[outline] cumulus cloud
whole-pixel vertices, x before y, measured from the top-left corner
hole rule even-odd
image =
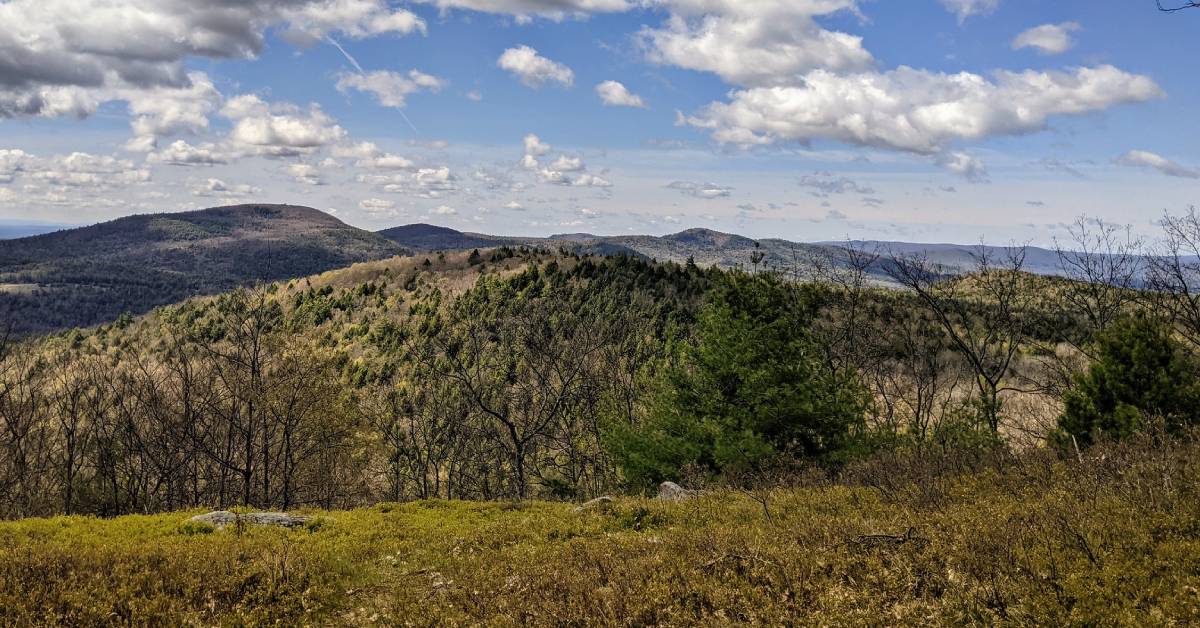
[[[991,136],[1025,134],[1044,129],[1050,116],[1100,111],[1119,104],[1148,101],[1164,94],[1152,79],[1105,65],[1066,72],[998,71],[991,80],[972,73],[944,74],[904,67],[889,72],[841,75],[819,69],[805,77],[805,85],[750,89],[732,92],[730,103],[716,102],[685,122],[710,131],[719,142],[745,145],[768,144],[780,141],[808,142],[817,138],[925,154],[939,153],[946,143],[955,140],[980,140]]]
[[[389,210],[395,207],[395,203],[392,201],[376,198],[369,198],[360,200],[359,207],[370,212]]]
[[[358,38],[390,33],[405,34],[425,30],[424,22],[407,10],[390,8],[385,0],[259,0],[252,2],[195,2],[191,0],[9,0],[0,6],[0,117],[90,115],[102,101],[128,100],[134,92],[156,88],[192,90],[197,78],[184,69],[188,58],[254,58],[262,51],[266,28],[282,24],[286,37],[297,44],[310,44],[335,34]],[[146,96],[134,107],[153,119],[161,108],[153,103],[154,96]]]
[[[728,198],[731,194],[732,188],[711,183],[699,183],[687,181],[674,181],[667,185],[666,188],[677,190],[685,195],[697,198],[709,200],[721,198]]]
[[[973,15],[986,15],[992,13],[999,5],[999,0],[941,0],[941,4],[949,11],[957,16],[960,24]]]
[[[596,86],[595,90],[603,102],[607,106],[619,106],[641,108],[645,107],[643,99],[639,96],[630,92],[622,83],[613,80],[609,80],[601,83]]]
[[[525,85],[532,88],[539,88],[547,82],[558,83],[569,88],[574,82],[574,73],[570,68],[540,55],[535,49],[526,45],[515,48],[510,48],[504,51],[497,61],[498,67],[512,73]]]
[[[345,138],[346,132],[318,106],[312,105],[306,112],[289,103],[267,103],[255,95],[242,95],[228,101],[221,111],[222,115],[230,119],[234,124],[229,136],[231,142],[260,155],[281,157],[311,154],[324,147],[339,142]]]
[[[412,69],[406,75],[389,71],[376,71],[364,74],[341,74],[336,85],[338,90],[344,93],[352,89],[372,94],[381,106],[395,108],[403,108],[409,95],[425,90],[437,93],[446,85],[445,81],[437,77]]]
[[[407,171],[390,173],[372,173],[360,174],[357,178],[359,182],[373,185],[383,192],[403,194],[420,198],[438,199],[458,190],[458,178],[446,165],[436,167],[413,168]]]
[[[870,68],[874,63],[872,55],[863,47],[861,37],[828,30],[820,26],[813,18],[844,11],[857,11],[857,0],[760,0],[752,3],[742,0],[652,0],[651,4],[669,9],[670,17],[661,28],[643,28],[640,39],[651,61],[694,70],[713,72],[729,83],[751,86],[777,85],[783,83],[798,84],[803,74],[816,69],[824,69],[836,72],[859,71]]]
[[[285,171],[297,182],[313,186],[324,185],[324,180],[317,166],[310,164],[302,163],[290,164]]]
[[[453,215],[457,214],[457,210],[455,208],[445,205],[441,205],[430,210],[430,213],[436,215]]]
[[[936,156],[935,160],[940,166],[953,173],[962,176],[970,182],[975,183],[985,183],[990,180],[984,163],[978,158],[963,152],[948,152]]]
[[[239,198],[261,193],[261,189],[257,187],[247,184],[240,184],[230,185],[220,179],[214,178],[209,178],[192,188],[192,194],[196,196],[207,197]]]
[[[818,171],[811,175],[800,176],[797,181],[800,186],[810,189],[813,195],[820,198],[826,198],[830,196],[851,193],[862,195],[870,195],[876,192],[871,186],[862,185],[847,177],[836,177],[828,171]]]
[[[147,160],[152,163],[159,163],[184,166],[193,165],[207,165],[224,164],[234,160],[236,156],[224,151],[213,143],[206,143],[194,146],[183,140],[176,140],[167,147],[147,155]]]
[[[607,179],[587,172],[587,167],[581,158],[561,154],[550,164],[544,165],[539,158],[552,152],[552,146],[545,143],[535,134],[527,134],[523,140],[525,153],[519,163],[520,167],[535,174],[542,182],[564,186],[609,188],[612,184]]]
[[[156,138],[183,132],[195,132],[207,129],[209,125],[209,114],[218,106],[222,97],[206,74],[199,72],[188,73],[189,84],[183,87],[158,87],[141,90],[122,90],[121,99],[127,100],[133,132],[137,138]],[[148,144],[152,139],[144,139]]]
[[[1200,169],[1189,168],[1155,153],[1139,150],[1130,150],[1116,159],[1115,163],[1125,166],[1150,168],[1168,176],[1193,179],[1200,179]]]
[[[17,174],[30,182],[52,186],[63,191],[70,189],[109,190],[118,187],[150,182],[151,172],[147,169],[137,167],[132,161],[109,155],[97,155],[80,152],[46,158],[39,158],[21,151],[10,151],[0,155],[0,178],[7,178],[10,182]]]
[[[1048,24],[1035,27],[1022,32],[1012,41],[1012,49],[1017,50],[1027,48],[1031,48],[1044,55],[1062,54],[1074,45],[1070,33],[1080,30],[1081,26],[1074,22],[1065,22],[1060,24]]]
[[[536,157],[542,156],[548,153],[552,150],[551,146],[542,142],[538,136],[534,134],[527,134],[523,139],[523,144],[526,155]]]
[[[19,149],[0,149],[0,183],[11,183],[19,172],[24,170],[28,162],[32,161],[33,156]]]
[[[288,24],[283,36],[296,45],[310,45],[324,39],[332,33],[338,33],[358,39],[389,33],[405,35],[417,32],[426,33],[426,23],[412,12],[402,9],[392,10],[384,0],[317,0],[308,2],[302,2],[283,8],[281,14]]]

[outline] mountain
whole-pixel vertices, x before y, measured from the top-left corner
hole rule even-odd
[[[131,216],[96,225],[7,241],[0,248],[0,325],[7,317],[19,334],[90,325],[114,319],[124,312],[138,313],[191,296],[226,291],[240,285],[305,276],[364,261],[381,259],[405,253],[406,249],[383,237],[347,225],[334,217],[310,207],[255,204],[213,208],[193,212]]]
[[[507,239],[500,237],[466,233],[449,228],[425,224],[412,224],[384,230],[377,233],[381,236],[416,251],[453,250],[496,247],[507,243]]]
[[[604,255],[625,254],[665,261],[683,262],[689,259],[702,266],[752,268],[757,258],[759,266],[803,272],[812,268],[814,259],[819,258],[844,267],[847,263],[846,248],[850,247],[883,255],[922,255],[930,262],[950,273],[972,270],[981,250],[979,245],[909,243],[890,241],[797,242],[772,238],[759,240],[702,228],[694,228],[663,236],[599,236],[585,233],[559,234],[545,238],[492,236],[427,225],[410,225],[379,232],[397,243],[421,251],[462,249],[520,245],[567,249],[575,252]],[[1058,252],[1044,248],[1026,247],[1024,268],[1028,272],[1045,275],[1060,275],[1062,270]],[[871,266],[867,272],[876,283],[893,284],[881,261]],[[1003,262],[1010,247],[985,246],[982,250],[998,262]]]
[[[459,232],[449,228],[426,225],[410,225],[386,230],[379,233],[401,245],[420,251],[449,250],[503,246],[538,246],[548,248],[564,248],[573,252],[600,255],[622,254],[664,261],[684,262],[690,259],[702,266],[714,265],[720,267],[753,267],[756,254],[764,255],[760,263],[776,268],[790,268],[798,264],[803,265],[815,254],[832,254],[839,257],[841,249],[832,245],[790,242],[785,240],[754,240],[746,237],[707,229],[695,228],[664,236],[599,236],[583,233],[554,235],[546,238],[494,236]]]

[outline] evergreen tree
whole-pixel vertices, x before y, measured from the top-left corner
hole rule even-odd
[[[710,472],[753,467],[781,453],[826,462],[847,451],[853,429],[861,423],[868,397],[854,375],[837,375],[825,366],[810,330],[818,305],[816,289],[788,284],[769,274],[730,273],[717,283],[698,321],[696,341],[684,349],[677,365],[667,371],[646,425],[615,432],[615,451],[631,484],[648,484],[678,475],[683,466],[698,465]]]
[[[1200,415],[1200,382],[1195,361],[1172,336],[1170,326],[1142,317],[1123,320],[1109,328],[1097,338],[1097,360],[1077,381],[1077,387],[1066,396],[1064,412],[1059,420],[1059,441],[1066,445],[1074,437],[1079,446],[1086,446],[1101,436],[1121,438],[1139,430],[1149,418],[1161,420],[1170,431],[1196,423]]]

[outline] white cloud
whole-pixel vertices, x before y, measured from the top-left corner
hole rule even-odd
[[[533,134],[527,134],[523,139],[524,150],[526,155],[535,157],[539,157],[549,153],[552,149],[550,145],[543,143],[537,135]]]
[[[229,100],[222,109],[222,114],[235,123],[230,135],[230,141],[265,156],[293,156],[310,154],[325,146],[334,144],[344,139],[347,133],[316,105],[312,105],[306,113],[294,105],[283,103],[268,104],[255,95],[243,95]]]
[[[620,106],[641,108],[645,107],[643,99],[639,96],[630,92],[622,83],[613,80],[609,80],[601,83],[596,86],[595,91],[600,97],[603,103],[608,106]]]
[[[699,183],[687,181],[674,181],[665,187],[677,190],[686,195],[697,198],[709,200],[721,198],[728,198],[731,194],[732,188],[711,183]]]
[[[524,210],[524,206],[520,203],[516,201],[510,201],[504,205],[504,208],[510,210],[519,211]]]
[[[17,174],[25,169],[27,163],[33,160],[33,156],[19,149],[0,149],[0,183],[9,183],[13,181]]]
[[[457,214],[457,210],[453,208],[446,205],[442,205],[432,209],[430,213],[437,215],[453,215]]]
[[[1073,22],[1065,22],[1060,24],[1048,24],[1035,27],[1022,32],[1012,41],[1012,49],[1017,50],[1031,47],[1041,54],[1046,55],[1062,54],[1074,45],[1070,33],[1081,29],[1080,24]]]
[[[477,90],[472,90],[465,93],[466,98],[474,102],[480,102],[483,100],[483,96],[481,92]]]
[[[224,151],[212,143],[205,143],[198,146],[194,146],[183,140],[176,140],[167,147],[147,155],[147,160],[152,163],[161,163],[175,165],[209,165],[229,163],[237,156]]]
[[[395,203],[392,201],[376,198],[368,198],[360,201],[359,204],[360,208],[370,211],[374,211],[389,210],[395,208]]]
[[[204,182],[197,185],[192,188],[192,194],[196,196],[205,197],[216,197],[239,198],[261,193],[261,189],[257,187],[247,184],[243,184],[229,185],[220,179],[214,178],[208,178]]]
[[[585,169],[582,159],[578,157],[569,157],[565,155],[561,155],[548,167],[554,170],[569,172],[578,172]]]
[[[525,85],[532,88],[538,88],[548,82],[555,82],[567,87],[572,86],[574,79],[574,75],[571,69],[538,54],[537,50],[525,45],[515,48],[510,48],[504,51],[497,61],[498,67],[512,73]]]
[[[942,167],[951,172],[962,176],[970,182],[975,183],[985,183],[990,180],[984,163],[978,158],[963,152],[948,152],[936,156],[935,161]]]
[[[400,108],[405,106],[407,96],[423,90],[438,92],[447,84],[441,79],[414,69],[406,75],[388,71],[376,71],[365,74],[341,74],[336,85],[338,90],[344,93],[350,89],[366,92],[374,95],[379,104],[385,107]]]
[[[85,188],[95,190],[110,190],[118,187],[150,182],[151,172],[147,169],[136,167],[132,161],[107,155],[97,155],[81,152],[75,152],[68,155],[41,159],[24,153],[15,156],[18,162],[17,172],[32,181],[62,188]]]
[[[1120,156],[1114,161],[1119,165],[1135,167],[1145,167],[1154,169],[1167,176],[1194,179],[1200,179],[1200,169],[1186,167],[1155,153],[1139,150],[1131,150]]]
[[[845,176],[838,177],[827,171],[818,171],[811,175],[803,175],[796,181],[800,186],[812,190],[812,195],[821,198],[826,198],[832,195],[838,195],[850,193],[861,195],[870,195],[875,193],[874,189],[869,186],[863,185]]]
[[[949,11],[956,15],[960,24],[973,15],[986,15],[992,13],[999,5],[999,0],[941,0],[942,5]]]
[[[286,169],[287,173],[297,182],[312,186],[323,185],[324,181],[317,166],[310,164],[298,163],[289,165]]]
[[[405,172],[360,174],[357,181],[375,186],[383,192],[405,194],[421,198],[437,199],[458,190],[458,177],[447,166],[415,168]]]
[[[178,88],[158,87],[140,90],[125,90],[121,97],[128,102],[134,136],[141,138],[163,137],[182,132],[193,132],[205,130],[209,125],[209,115],[221,101],[221,95],[206,74],[198,72],[188,74],[189,85]]]
[[[695,70],[715,73],[727,82],[751,86],[798,84],[802,75],[815,69],[826,69],[837,72],[858,71],[870,68],[874,63],[872,55],[862,47],[862,37],[823,29],[813,18],[843,11],[857,11],[857,0],[759,0],[752,2],[741,0],[653,0],[651,4],[669,9],[671,15],[662,28],[644,28],[639,37],[651,61]]]
[[[1043,130],[1050,116],[1100,111],[1122,103],[1143,102],[1164,95],[1152,79],[1105,65],[1071,72],[997,71],[992,80],[971,73],[943,74],[903,67],[888,72],[840,75],[818,69],[805,77],[805,86],[757,88],[733,92],[729,103],[712,103],[698,115],[685,119],[692,125],[709,130],[718,141],[743,145],[766,144],[783,141],[835,140],[855,145],[881,147],[926,154],[938,153],[947,142],[958,140],[980,140],[991,136],[1024,134]]]
[[[317,0],[286,8],[282,12],[289,25],[283,36],[298,45],[311,45],[324,39],[332,33],[341,33],[353,38],[360,39],[387,33],[406,35],[416,32],[426,33],[426,24],[422,19],[406,9],[391,10],[386,2],[381,0]]]
[[[595,187],[604,188],[611,187],[611,182],[604,178],[587,172],[587,167],[582,158],[569,156],[560,154],[558,158],[547,166],[543,166],[539,158],[551,152],[553,147],[543,142],[536,134],[527,134],[523,141],[525,153],[519,163],[521,168],[534,173],[542,182],[557,185],[579,187]]]
[[[170,126],[171,115],[152,102],[136,102],[135,92],[157,88],[187,92],[195,88],[195,77],[185,70],[188,58],[254,58],[263,49],[265,29],[283,24],[286,37],[295,43],[309,45],[336,33],[358,39],[388,33],[424,32],[425,23],[409,10],[392,10],[385,0],[257,0],[252,2],[173,0],[8,0],[0,6],[0,117],[90,115],[102,101],[130,100],[137,123],[158,127],[156,116]],[[174,119],[198,127],[195,117],[190,114]]]

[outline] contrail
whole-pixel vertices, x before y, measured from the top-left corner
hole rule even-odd
[[[327,34],[326,38],[327,42],[334,46],[354,67],[360,75],[365,76],[366,72],[356,59],[338,42]],[[405,113],[401,107],[396,109],[404,120],[414,132],[415,135],[420,136],[420,132],[415,126]]]
[[[341,52],[346,59],[355,67],[359,74],[365,75],[365,71],[356,59],[351,55],[335,40],[330,36],[326,35],[326,40]]]

